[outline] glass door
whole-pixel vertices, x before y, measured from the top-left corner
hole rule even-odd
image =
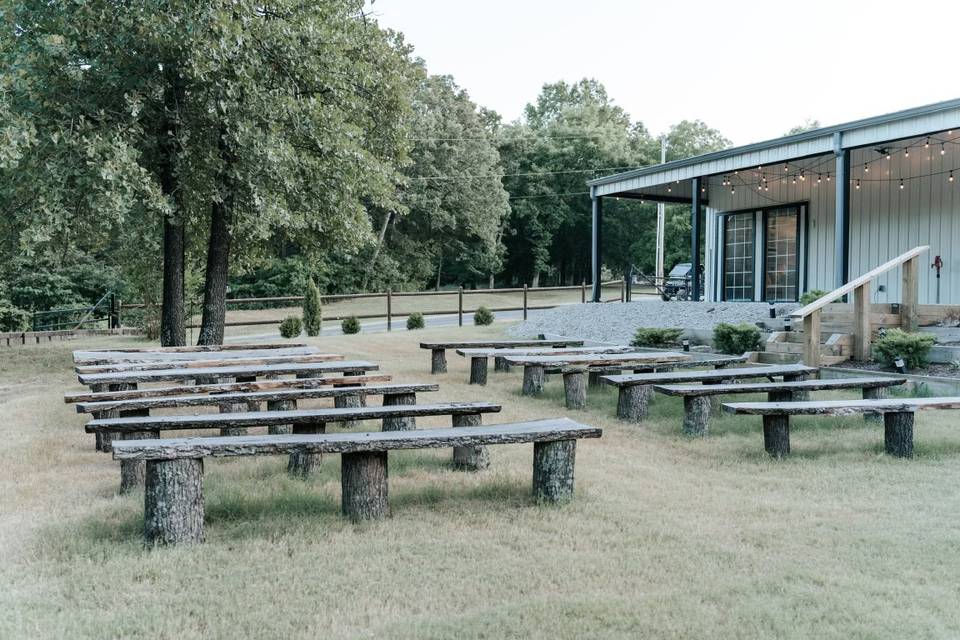
[[[754,301],[754,293],[755,212],[724,215],[723,301]]]
[[[766,211],[764,217],[764,300],[770,302],[793,302],[798,300],[799,282],[799,227],[800,215],[797,206]]]

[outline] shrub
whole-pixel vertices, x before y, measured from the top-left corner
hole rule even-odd
[[[929,334],[906,332],[900,329],[889,329],[883,337],[878,337],[874,343],[873,350],[875,359],[887,366],[891,367],[895,366],[895,360],[899,357],[903,358],[906,367],[911,368],[921,367],[925,365],[930,351],[935,341],[934,336]]]
[[[735,324],[721,323],[714,328],[714,346],[723,353],[733,355],[739,355],[745,352],[759,350],[761,343],[761,333],[759,327],[746,323]]]
[[[801,306],[805,306],[813,302],[829,293],[830,292],[818,289],[812,289],[802,294],[799,301]],[[839,302],[840,298],[835,299],[831,302]]]
[[[361,330],[361,325],[359,320],[355,315],[344,319],[341,324],[341,329],[344,334],[358,334]]]
[[[663,348],[678,345],[683,331],[682,329],[670,328],[644,328],[642,327],[637,329],[630,346],[644,347]]]
[[[425,325],[425,322],[423,314],[419,312],[414,312],[407,317],[406,324],[407,329],[410,330],[423,329]]]
[[[301,333],[303,329],[303,323],[300,317],[293,316],[289,316],[280,323],[279,328],[281,336],[288,339],[298,337]]]
[[[14,306],[7,300],[0,299],[0,331],[9,332],[23,331],[28,329],[30,324],[31,316],[29,312]]]
[[[303,309],[303,320],[304,328],[308,336],[319,336],[322,326],[322,308],[320,292],[313,279],[309,278],[304,296]]]
[[[491,310],[485,306],[481,306],[475,311],[474,318],[474,324],[478,326],[484,326],[492,324],[494,322],[495,316]]]

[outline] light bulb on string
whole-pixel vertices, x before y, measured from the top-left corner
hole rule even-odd
[[[800,171],[799,177],[801,181],[805,181],[805,175],[803,170]]]
[[[857,179],[856,182],[855,187],[858,191],[861,188],[860,179]]]
[[[827,182],[830,182],[831,180],[831,174],[832,173],[828,172],[826,178]]]
[[[945,146],[942,142],[941,147],[940,154],[941,156],[945,155]]]
[[[730,192],[731,194],[735,194],[735,186],[731,186],[731,190]]]
[[[784,167],[784,172],[788,172],[789,170],[789,168],[787,164],[785,162]]]
[[[927,149],[929,148],[930,144],[930,139],[931,138],[927,137],[925,143],[924,148]]]
[[[817,179],[817,183],[818,185],[821,184],[822,180],[822,178],[821,174],[818,173]]]
[[[904,156],[909,158],[910,154],[909,148],[906,148],[904,152]]]
[[[953,170],[951,170],[948,178],[948,182],[954,182],[954,179]]]
[[[869,173],[869,165],[866,163],[864,163],[864,171],[865,173]]]
[[[905,188],[903,179],[902,178],[900,180],[899,187],[902,191]]]

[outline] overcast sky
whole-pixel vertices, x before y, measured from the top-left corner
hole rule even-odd
[[[656,135],[681,119],[702,119],[739,145],[778,136],[808,118],[819,119],[825,126],[960,96],[960,0],[911,0],[766,2],[577,0],[377,0],[372,7],[381,25],[402,31],[432,73],[453,75],[477,103],[495,109],[508,121],[518,117],[526,103],[534,100],[543,83],[593,77],[604,83],[613,100]]]

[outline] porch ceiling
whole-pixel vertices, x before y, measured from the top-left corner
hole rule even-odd
[[[667,201],[673,201],[673,197],[691,199],[690,180],[697,177],[729,173],[739,170],[799,160],[842,150],[883,144],[942,131],[960,128],[960,99],[948,101],[806,132],[773,140],[752,144],[596,179],[588,182],[594,196],[608,196],[637,197],[642,194],[653,202],[659,196]]]

